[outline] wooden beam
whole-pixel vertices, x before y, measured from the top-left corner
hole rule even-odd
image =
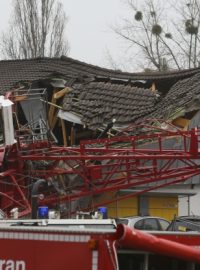
[[[53,130],[59,118],[58,117],[56,113],[51,124],[51,130]]]
[[[64,146],[67,146],[67,134],[64,120],[60,118],[62,128],[63,142]]]
[[[20,95],[22,96],[18,95],[20,96],[14,96],[13,100],[16,102],[27,100],[28,96],[26,95]]]
[[[54,106],[54,107],[59,109],[64,110],[63,107],[60,106],[51,102],[46,101],[42,99],[40,99],[41,101],[50,105]]]
[[[153,82],[151,87],[151,91],[155,93],[156,91],[156,86],[155,82]]]
[[[57,92],[53,95],[54,99],[58,99],[62,97],[67,93],[71,92],[73,90],[71,88],[67,87],[65,87],[65,88]]]

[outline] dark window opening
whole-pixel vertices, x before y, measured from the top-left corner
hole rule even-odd
[[[125,270],[123,269],[130,270],[147,270],[145,269],[152,270],[200,270],[200,264],[196,264],[192,262],[188,262],[183,260],[181,260],[174,258],[169,257],[156,254],[151,254],[143,252],[140,252],[128,250],[122,250],[118,252],[119,269],[121,270]]]

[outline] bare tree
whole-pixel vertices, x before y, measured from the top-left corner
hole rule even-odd
[[[13,17],[11,22],[9,31],[7,33],[3,33],[1,45],[2,49],[2,53],[5,58],[15,59],[28,58],[42,57],[46,56],[51,57],[57,57],[63,54],[66,55],[69,50],[69,45],[64,36],[65,29],[67,18],[63,10],[62,4],[53,0],[13,0]]]
[[[143,1],[143,6],[141,6],[141,0],[139,7],[136,0],[127,0],[128,5],[130,10],[132,10],[133,18],[124,19],[121,25],[113,27],[116,34],[126,41],[127,45],[135,50],[135,49],[139,49],[143,57],[146,66],[162,71],[171,68],[181,69],[182,68],[190,68],[199,66],[200,58],[200,35],[199,31],[200,21],[200,0],[187,0],[177,1],[172,4],[173,0],[170,1],[172,5],[166,9],[163,5],[163,1],[149,0]]]

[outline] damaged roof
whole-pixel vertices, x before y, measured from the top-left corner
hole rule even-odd
[[[200,109],[200,73],[198,73],[193,76],[179,81],[174,85],[171,88],[166,95],[160,102],[156,104],[154,112],[150,116],[154,118],[173,119],[179,116],[183,115],[187,112],[198,110]]]
[[[178,70],[166,72],[145,72],[137,73],[123,72],[119,70],[112,70],[85,63],[65,56],[58,58],[42,58],[22,60],[8,60],[0,61],[0,90],[1,94],[18,86],[20,82],[31,82],[59,78],[63,79],[67,86],[73,87],[73,91],[66,95],[63,101],[64,110],[77,114],[84,124],[90,125],[91,128],[98,128],[116,118],[116,124],[122,125],[127,124],[138,119],[151,117],[160,118],[165,118],[178,108],[182,111],[182,108],[200,106],[197,99],[200,94],[200,88],[198,83],[200,78],[200,68],[196,68],[188,70]],[[157,89],[161,94],[160,98],[148,88],[152,87],[152,83],[155,83]]]
[[[124,81],[129,82],[137,80],[144,80],[150,83],[163,81],[162,88],[168,82],[174,80],[174,82],[182,78],[185,78],[193,75],[199,72],[199,68],[188,70],[175,71],[165,72],[135,73],[123,72],[118,70],[114,70],[103,68],[93,65],[82,62],[65,56],[61,56],[60,58],[41,58],[21,60],[6,60],[0,61],[0,92],[3,93],[15,87],[20,82],[35,81],[48,78],[53,76],[56,77],[61,77],[67,79],[86,77],[89,78],[102,79],[102,78],[106,79]]]
[[[81,121],[89,127],[93,129],[100,127],[102,127],[102,125],[110,123],[114,118],[116,121],[116,125],[124,125],[134,121],[153,111],[155,107],[157,100],[157,96],[153,92],[148,89],[144,89],[127,85],[127,86],[122,85],[114,83],[106,82],[92,82],[85,84],[78,84],[73,86],[73,90],[69,94],[65,95],[63,102],[63,110],[68,111],[75,113],[76,115],[80,115]]]

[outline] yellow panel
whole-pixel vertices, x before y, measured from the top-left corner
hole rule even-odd
[[[159,209],[150,209],[149,213],[151,216],[155,216],[162,217],[170,221],[171,220],[173,220],[175,214],[176,215],[178,214],[178,211],[175,209],[167,209],[163,210]]]
[[[159,205],[159,208],[176,208],[178,203],[178,201],[177,197],[166,197],[168,196],[164,197],[157,196],[155,197],[149,197],[149,207],[152,208],[156,207],[156,209]]]
[[[185,128],[185,130],[188,126],[190,122],[190,120],[180,117],[174,120],[173,121],[172,123],[176,126],[183,128]]]
[[[118,209],[117,215],[118,213],[117,217],[123,217],[132,216],[136,216],[138,211],[137,210],[136,208],[122,208]]]
[[[118,207],[129,207],[133,206],[137,207],[138,203],[137,202],[137,197],[133,197],[131,198],[120,200],[118,202]]]
[[[174,215],[178,215],[178,201],[177,197],[161,197],[155,196],[157,197],[148,197],[149,201],[149,215],[154,216],[158,216],[171,220],[173,219]],[[105,205],[108,209],[108,216],[113,218],[117,217],[121,217],[132,216],[138,215],[138,198],[136,197],[126,199],[118,201],[107,205]],[[97,197],[99,198],[94,199],[94,203],[98,203],[98,204],[106,200],[111,200],[117,197],[115,192],[108,192]]]
[[[120,200],[116,202],[106,205],[106,206],[108,209],[108,216],[113,218],[118,217],[133,216],[138,215],[138,201],[137,197],[131,197],[131,198]],[[107,200],[111,200],[116,198],[116,193],[114,192],[108,192],[99,196],[93,200],[95,202],[93,203],[100,203]]]
[[[117,208],[112,208],[108,207],[108,217],[111,218],[115,218],[117,216],[116,209]]]
[[[152,216],[158,216],[171,220],[173,219],[174,215],[178,215],[178,198],[176,197],[149,197],[149,214]]]
[[[108,207],[108,212],[110,217],[121,217],[130,216],[134,216],[138,214],[138,202],[137,197],[131,197],[133,198],[123,199],[125,200],[120,200],[113,205],[110,204],[106,207]]]

